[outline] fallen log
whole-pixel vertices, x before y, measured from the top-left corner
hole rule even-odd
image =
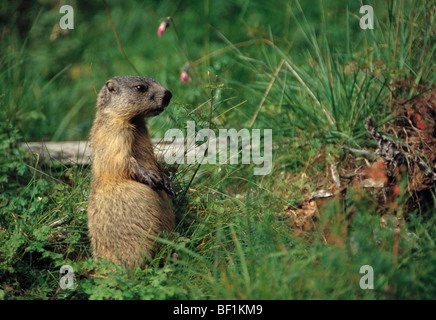
[[[89,165],[91,162],[91,155],[92,149],[89,141],[66,141],[62,142],[30,142],[22,143],[21,146],[27,149],[31,153],[38,155],[39,162],[44,163],[49,163],[54,160],[59,161],[67,165]],[[157,158],[162,158],[166,152],[170,152],[174,153],[181,148],[184,149],[184,144],[183,140],[179,141],[165,141],[161,139],[151,139],[154,146],[155,154]]]

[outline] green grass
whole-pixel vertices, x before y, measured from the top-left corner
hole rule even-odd
[[[71,3],[75,10],[75,29],[56,34],[53,30],[60,17],[57,6],[32,4],[16,15],[20,1],[2,6],[0,15],[6,23],[1,24],[0,116],[0,298],[7,299],[434,299],[436,295],[436,256],[435,252],[436,216],[434,184],[422,192],[411,184],[412,176],[395,177],[402,193],[393,199],[389,187],[381,192],[360,188],[350,183],[341,195],[323,203],[302,228],[281,213],[299,209],[310,193],[332,185],[330,167],[352,170],[367,166],[365,161],[345,153],[340,147],[374,150],[376,145],[365,133],[365,119],[370,115],[392,137],[402,140],[398,111],[409,103],[416,109],[410,116],[435,114],[421,109],[414,98],[419,97],[435,110],[433,90],[436,78],[434,30],[436,23],[435,6],[421,1],[368,2],[375,8],[375,30],[359,29],[360,4],[355,1],[282,2],[274,1],[265,6],[264,1],[214,2],[205,0],[187,4],[183,1],[107,1],[123,49],[131,62],[140,73],[153,77],[171,89],[174,97],[164,114],[150,121],[152,137],[163,137],[166,129],[175,128],[185,131],[187,121],[196,121],[196,129],[242,128],[273,129],[273,169],[269,175],[253,176],[254,165],[202,165],[187,189],[198,165],[180,165],[173,178],[177,193],[177,227],[174,233],[158,239],[159,251],[144,269],[125,270],[106,261],[95,261],[91,258],[86,221],[90,174],[89,167],[63,165],[54,160],[45,165],[34,155],[27,154],[18,144],[26,141],[87,139],[94,115],[95,95],[106,79],[116,75],[136,73],[121,54],[102,1],[91,5],[78,1]],[[160,39],[156,34],[160,18],[173,17],[182,44],[192,65],[189,83],[181,83],[179,73],[186,61],[172,24]],[[74,268],[75,287],[72,291],[59,289],[61,265],[70,265]],[[362,290],[359,285],[362,265],[371,265],[374,271],[374,290]],[[409,139],[402,144],[426,148],[425,139],[416,145]],[[431,167],[431,155],[424,160]]]

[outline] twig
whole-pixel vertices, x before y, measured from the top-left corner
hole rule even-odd
[[[366,119],[365,128],[370,136],[377,142],[378,148],[375,152],[375,156],[381,156],[385,158],[388,162],[392,164],[396,167],[402,164],[408,158],[406,154],[402,153],[399,149],[399,143],[379,133],[377,129],[374,125],[371,116]]]
[[[375,161],[375,157],[373,153],[367,150],[354,149],[344,145],[343,147],[342,145],[342,149],[351,153],[355,155],[359,155],[371,161]]]
[[[211,128],[212,115],[213,105],[213,91],[214,89],[211,83],[210,74],[208,71],[209,84],[210,86],[210,96],[211,94],[210,103],[210,111],[209,115],[208,132],[208,138],[206,143],[206,147],[204,151],[203,157],[196,168],[183,194],[183,198],[184,198],[198,171],[207,154],[209,145]],[[216,77],[215,79],[215,84],[216,82]]]
[[[274,73],[273,77],[266,90],[264,96],[263,96],[259,105],[252,119],[250,125],[250,127],[251,129],[256,119],[258,114],[264,103],[275,81],[277,76],[281,69],[285,61],[285,60],[282,59],[279,65],[276,69]]]
[[[412,157],[410,154],[400,151],[399,147],[399,143],[379,133],[373,123],[371,117],[367,117],[365,127],[374,140],[377,140],[378,148],[375,153],[375,157],[380,156],[384,157],[387,161],[396,167],[400,165],[406,161],[409,163],[414,163],[418,165],[427,177],[436,182],[436,174],[427,164],[420,160],[416,156]]]
[[[261,38],[263,39],[254,39],[234,44],[232,44],[226,47],[218,49],[206,55],[201,57],[195,61],[191,62],[191,66],[194,67],[206,61],[211,58],[226,52],[230,50],[234,50],[237,48],[249,46],[254,44],[263,43],[267,44],[273,48],[275,48],[275,46],[270,40]]]
[[[398,43],[398,35],[400,22],[401,10],[402,2],[403,1],[399,0],[398,8],[396,25],[395,40],[394,46],[393,61],[393,62],[395,66],[396,58]]]
[[[240,103],[236,105],[235,105],[232,107],[223,112],[214,118],[215,119],[217,119],[226,113],[237,107],[239,107],[239,106],[244,104],[249,100],[245,100]]]
[[[49,224],[48,226],[51,227],[55,228],[60,226],[67,222],[71,217],[69,215],[65,215],[65,216]]]
[[[173,26],[175,33],[177,39],[180,47],[186,60],[187,60],[188,66],[192,65],[191,64],[190,60],[184,47],[182,43],[177,30],[176,25],[172,17],[170,16],[169,16],[165,19],[168,19],[171,23]]]
[[[331,126],[332,125],[335,123],[335,122],[333,118],[326,108],[322,105],[321,104],[313,93],[309,88],[298,74],[286,60],[285,63],[285,64],[288,68],[293,74],[297,79],[303,86],[315,102],[322,110],[326,116]]]
[[[104,5],[110,21],[115,35],[116,41],[125,59],[130,65],[139,76],[140,74],[139,72],[130,61],[124,51],[122,46],[117,32],[113,21],[110,13],[109,8],[105,0],[103,0]]]
[[[331,173],[337,189],[339,189],[341,186],[340,178],[338,173],[337,170],[335,163],[332,163],[330,166]]]
[[[92,61],[89,68],[89,75],[91,82],[92,85],[94,90],[95,94],[98,95],[98,93],[96,89],[95,85],[92,78]]]
[[[294,76],[300,83],[308,93],[315,102],[318,107],[322,109],[323,112],[326,116],[331,126],[335,123],[334,119],[331,115],[329,111],[322,105],[310,89],[299,75],[291,65],[284,59],[282,59],[279,65],[276,69],[273,77],[267,88],[263,97],[252,119],[250,124],[250,128],[252,127],[256,119],[258,114],[264,103],[281,69],[285,65],[289,69]]]
[[[415,12],[415,0],[413,0],[412,4],[412,8],[410,24],[409,35],[409,44],[408,53],[410,57],[411,55],[412,42],[413,36],[413,27]]]

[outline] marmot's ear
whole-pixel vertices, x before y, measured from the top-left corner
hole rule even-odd
[[[118,93],[118,86],[116,82],[112,80],[110,80],[105,83],[107,84],[105,84],[109,92],[114,93]]]

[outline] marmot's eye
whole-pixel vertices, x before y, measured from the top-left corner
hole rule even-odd
[[[146,92],[148,88],[149,87],[147,87],[143,85],[138,85],[134,87],[136,91],[142,92]]]

